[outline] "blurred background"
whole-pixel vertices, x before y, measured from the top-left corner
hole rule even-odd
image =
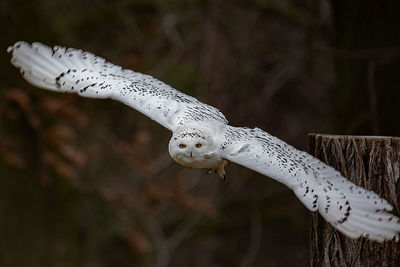
[[[400,135],[398,78],[400,73],[400,1],[261,0],[209,1],[157,0],[70,0],[3,0],[0,4],[0,22],[2,29],[0,46],[0,266],[158,266],[216,266],[308,266],[308,212],[289,189],[270,179],[234,164],[229,165],[225,182],[203,170],[188,169],[174,163],[166,150],[171,132],[134,110],[115,101],[86,99],[73,95],[53,93],[35,88],[23,80],[16,69],[10,63],[6,48],[18,40],[85,49],[124,67],[155,76],[174,87],[220,109],[232,125],[261,128],[303,150],[307,150],[307,134],[313,132],[337,134]]]

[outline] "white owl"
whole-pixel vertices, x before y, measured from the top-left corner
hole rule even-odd
[[[200,102],[195,98],[182,93],[151,76],[124,69],[90,53],[58,46],[51,48],[39,43],[30,44],[23,42],[18,42],[7,50],[12,56],[11,63],[18,68],[25,79],[32,84],[41,88],[59,92],[69,92],[92,98],[109,98],[117,100],[139,111],[172,131],[172,137],[169,143],[169,153],[177,163],[195,168],[207,168],[216,172],[221,177],[225,177],[224,167],[231,161],[254,170],[278,181],[289,187],[309,210],[318,211],[330,224],[348,237],[355,238],[363,236],[372,240],[381,241],[399,238],[400,226],[399,218],[389,213],[392,209],[391,205],[375,193],[358,186],[347,180],[336,170],[305,152],[300,151],[258,128],[253,129],[230,126],[224,116],[218,109]]]

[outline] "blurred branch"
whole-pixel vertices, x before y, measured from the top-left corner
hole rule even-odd
[[[215,0],[207,1],[207,11],[204,19],[201,35],[202,33],[202,44],[200,61],[200,72],[206,88],[202,88],[202,91],[198,90],[201,88],[197,88],[196,94],[202,93],[203,95],[208,96],[211,83],[213,79],[213,75],[215,75],[214,70],[215,55],[218,36],[217,28],[214,21],[214,17],[218,9],[218,5]]]
[[[269,102],[272,98],[286,83],[290,81],[292,77],[296,74],[298,69],[300,65],[300,59],[301,61],[300,55],[296,55],[292,54],[290,58],[289,57],[276,63],[273,69],[269,72],[264,85],[263,89],[262,94],[259,98],[263,99],[262,104],[260,101],[260,105],[264,105]]]
[[[173,234],[171,236],[168,241],[171,254],[177,249],[180,244],[191,236],[195,228],[204,216],[201,214],[196,214],[190,218],[189,221],[182,225],[178,227],[178,231],[177,231]]]
[[[177,24],[176,19],[177,21],[176,15],[172,14],[167,14],[162,17],[161,26],[161,28],[164,33],[169,41],[170,41],[171,45],[175,47],[175,49],[182,49],[184,45],[182,38],[178,30],[177,29]]]
[[[258,207],[254,209],[253,210],[250,215],[250,240],[249,244],[248,249],[242,261],[241,266],[242,267],[249,267],[253,266],[260,249],[261,242],[262,238],[262,220],[260,212]]]
[[[155,266],[158,267],[166,267],[169,265],[170,259],[170,251],[167,240],[164,233],[162,226],[156,218],[152,219],[154,220],[149,221],[148,225],[148,229],[154,245],[156,254],[156,259]]]
[[[397,60],[400,56],[400,47],[388,47],[373,49],[352,50],[344,49],[340,49],[331,47],[321,44],[316,44],[315,49],[323,54],[329,54],[339,58],[350,59],[373,59],[381,61],[381,64],[391,62],[389,61]]]

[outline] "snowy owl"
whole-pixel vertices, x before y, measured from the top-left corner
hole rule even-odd
[[[364,237],[378,241],[399,240],[400,224],[399,218],[389,213],[392,209],[391,205],[375,193],[358,186],[347,180],[336,170],[305,152],[300,151],[258,128],[250,128],[230,126],[224,115],[217,109],[179,91],[151,76],[124,69],[88,52],[80,50],[56,46],[52,48],[39,43],[18,42],[7,50],[12,56],[11,63],[20,70],[23,77],[30,83],[38,87],[58,92],[69,92],[92,98],[109,98],[117,100],[137,110],[173,132],[169,144],[169,153],[177,163],[194,168],[206,168],[217,173],[220,177],[225,178],[225,167],[229,160],[277,180],[292,189],[301,202],[311,211],[318,211],[334,227],[347,236],[353,238]]]

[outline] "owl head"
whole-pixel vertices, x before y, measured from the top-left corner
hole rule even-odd
[[[175,132],[170,140],[169,145],[169,152],[173,159],[179,163],[187,166],[191,166],[196,167],[195,165],[200,163],[211,153],[215,150],[215,144],[212,138],[206,131],[195,128],[188,128]]]

